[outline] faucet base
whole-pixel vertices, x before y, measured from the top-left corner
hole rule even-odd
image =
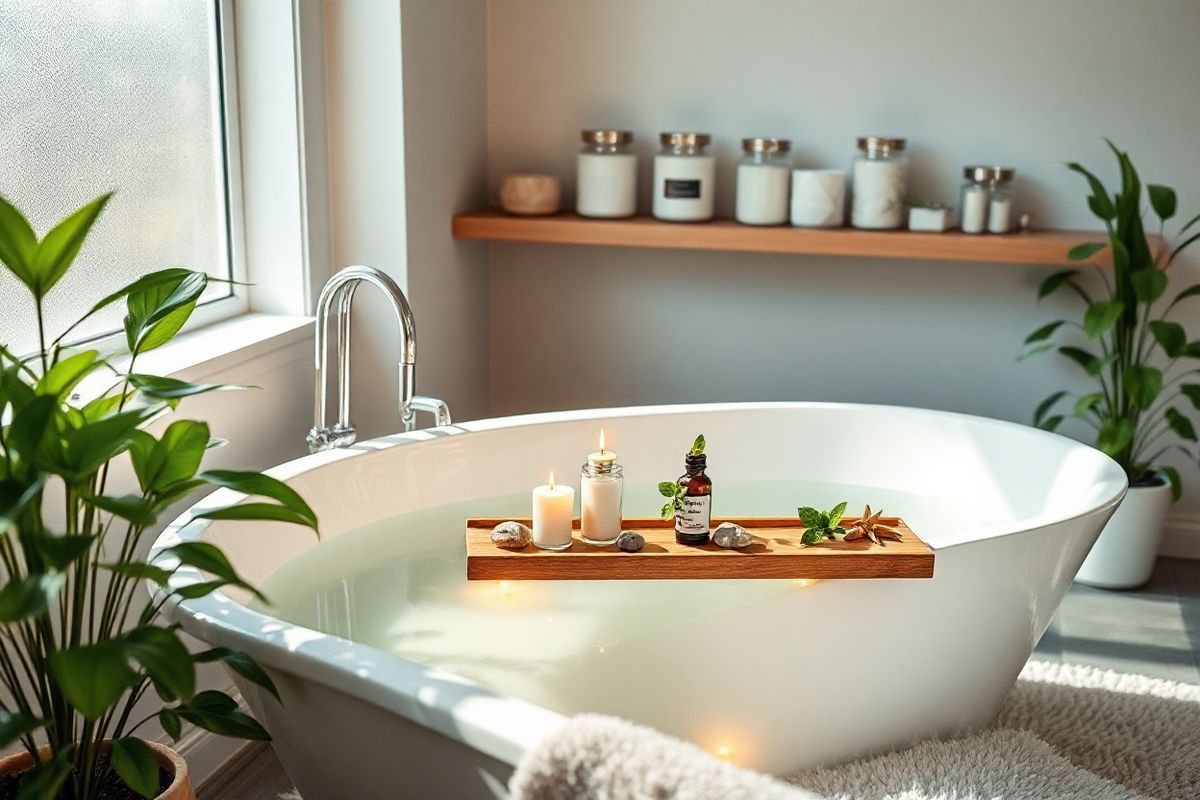
[[[336,425],[329,427],[314,427],[307,433],[306,440],[310,454],[321,452],[331,449],[351,446],[356,440],[356,430],[353,425],[347,426]]]

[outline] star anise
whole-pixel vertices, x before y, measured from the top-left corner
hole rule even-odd
[[[882,544],[881,539],[901,540],[901,532],[894,528],[881,524],[879,520],[883,514],[882,509],[872,514],[870,505],[866,505],[861,520],[846,528],[845,541],[853,541],[865,537],[877,544]]]

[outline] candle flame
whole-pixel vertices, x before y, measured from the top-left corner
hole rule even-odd
[[[550,471],[548,479],[548,485],[551,490],[555,489],[555,484],[554,475],[553,471]]]
[[[715,748],[715,754],[719,759],[727,762],[732,760],[732,748],[728,743],[724,743]]]
[[[599,452],[603,453],[605,450],[605,434],[603,429],[601,428],[599,438]]]

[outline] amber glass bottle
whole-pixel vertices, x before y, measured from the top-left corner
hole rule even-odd
[[[686,545],[702,545],[708,543],[710,536],[712,480],[706,475],[706,455],[689,453],[685,458],[685,474],[679,478],[679,485],[685,490],[681,500],[681,507],[677,509],[675,521],[676,542]]]

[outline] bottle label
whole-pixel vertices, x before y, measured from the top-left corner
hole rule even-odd
[[[681,533],[708,533],[710,528],[711,514],[711,495],[703,495],[701,496],[684,496],[681,500],[682,507],[676,511],[676,530]]]
[[[697,179],[664,179],[664,197],[674,199],[697,199],[701,197],[701,181]]]

